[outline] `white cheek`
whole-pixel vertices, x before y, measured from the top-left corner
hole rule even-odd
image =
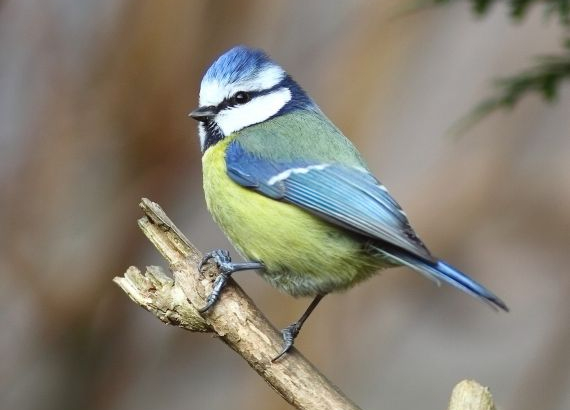
[[[262,122],[274,115],[291,100],[291,91],[286,88],[282,88],[269,94],[260,96],[253,99],[249,102],[243,105],[227,109],[222,111],[216,116],[215,120],[225,136],[227,136],[248,126]]]

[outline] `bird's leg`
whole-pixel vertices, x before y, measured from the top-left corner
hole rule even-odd
[[[197,310],[201,313],[203,313],[212,307],[218,299],[222,290],[230,276],[235,272],[245,270],[250,270],[261,269],[264,267],[262,263],[258,262],[253,262],[233,263],[228,250],[218,249],[207,253],[202,260],[199,266],[199,270],[201,271],[206,262],[212,259],[216,262],[220,272],[214,282],[212,290],[206,301],[206,305],[202,308]]]
[[[298,335],[302,326],[307,319],[325,295],[321,294],[316,296],[301,317],[295,322],[285,328],[281,331],[284,343],[282,351],[278,355],[272,359],[272,363],[276,361],[286,354],[293,345],[295,339]]]

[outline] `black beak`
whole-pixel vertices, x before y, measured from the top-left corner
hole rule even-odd
[[[206,122],[212,119],[216,114],[215,107],[213,106],[203,106],[205,107],[200,107],[196,109],[189,114],[189,116],[198,121],[202,122]]]

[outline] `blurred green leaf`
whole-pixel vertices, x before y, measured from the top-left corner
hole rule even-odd
[[[563,40],[563,54],[539,57],[536,64],[530,68],[512,76],[500,79],[495,81],[496,92],[494,96],[488,98],[477,105],[472,111],[453,126],[449,133],[456,135],[461,133],[489,114],[498,109],[505,108],[511,108],[519,102],[522,97],[531,92],[539,92],[546,102],[552,102],[556,100],[560,84],[565,80],[570,79],[570,36]],[[507,4],[512,19],[519,21],[525,17],[533,5],[538,4],[546,7],[544,15],[548,18],[557,16],[560,24],[570,29],[570,0],[505,0],[501,2]],[[474,13],[480,16],[488,12],[493,4],[499,2],[495,0],[466,0],[470,1]],[[433,0],[435,4],[448,4],[459,0]]]
[[[456,134],[461,133],[489,114],[498,109],[505,108],[509,109],[516,105],[524,96],[532,92],[539,92],[547,103],[557,100],[559,84],[565,80],[570,80],[570,39],[565,39],[565,54],[538,57],[534,66],[515,75],[494,81],[496,90],[495,95],[481,102],[466,116],[458,121],[452,128],[451,133]]]
[[[506,4],[509,8],[511,17],[517,20],[520,20],[525,17],[533,4],[541,5],[546,7],[546,14],[549,18],[552,15],[558,15],[561,24],[566,25],[570,25],[570,0],[483,0],[432,0],[436,4],[447,4],[460,1],[469,1],[471,4],[473,12],[478,15],[483,15],[489,12],[493,4],[498,3]]]

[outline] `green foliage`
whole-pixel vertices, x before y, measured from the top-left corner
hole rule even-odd
[[[570,0],[468,0],[471,4],[474,13],[481,16],[488,12],[495,3],[505,3],[509,8],[510,14],[513,19],[519,20],[523,18],[534,4],[539,4],[546,7],[545,11],[547,16],[557,15],[560,19],[560,23],[564,25],[570,25]],[[440,4],[456,2],[459,0],[434,0],[435,2]]]
[[[570,79],[570,35],[565,39],[562,54],[537,57],[535,65],[516,74],[495,81],[495,95],[481,102],[465,117],[458,122],[452,129],[453,134],[459,133],[471,126],[487,115],[499,109],[507,109],[511,108],[526,95],[532,92],[538,92],[548,102],[555,101],[558,94],[558,90],[561,83]],[[532,5],[540,5],[545,7],[545,17],[557,16],[560,24],[570,29],[570,0],[500,0],[509,7],[511,17],[517,21],[522,20],[530,10]],[[479,16],[486,14],[494,3],[499,3],[499,0],[469,0],[472,6],[473,12]],[[458,0],[434,0],[437,4],[450,3]]]
[[[510,109],[524,96],[531,92],[538,92],[548,102],[556,101],[559,87],[563,80],[570,80],[570,38],[565,41],[564,53],[560,55],[539,56],[534,66],[515,75],[500,79],[495,81],[495,95],[481,102],[465,117],[458,122],[452,129],[452,134],[457,134],[473,125],[479,120],[498,109]]]

